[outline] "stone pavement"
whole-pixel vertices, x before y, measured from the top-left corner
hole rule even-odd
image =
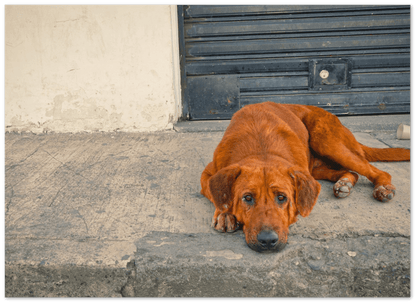
[[[5,253],[6,297],[48,296],[53,297],[79,296],[112,297],[130,296],[151,297],[159,296],[216,297],[269,297],[410,296],[410,162],[373,164],[390,173],[397,190],[394,200],[389,203],[380,203],[372,198],[372,184],[362,176],[350,196],[339,200],[332,195],[332,183],[323,181],[320,197],[310,217],[302,218],[290,228],[289,243],[282,252],[273,254],[256,253],[246,246],[242,230],[231,234],[219,234],[209,226],[215,208],[200,192],[199,178],[204,167],[211,161],[214,149],[221,139],[228,121],[180,122],[173,131],[153,133],[34,134],[5,134]],[[350,128],[360,142],[373,147],[410,147],[410,141],[395,140],[395,131],[400,123],[410,124],[410,114],[378,117],[345,117],[340,120]]]

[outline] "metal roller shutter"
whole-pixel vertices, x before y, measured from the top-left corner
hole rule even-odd
[[[245,105],[266,101],[315,105],[323,108],[337,115],[400,113],[410,113],[410,6],[178,6],[179,19],[184,116],[193,119],[230,119],[233,113]]]

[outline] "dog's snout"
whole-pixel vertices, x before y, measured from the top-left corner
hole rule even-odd
[[[274,247],[277,244],[279,239],[277,234],[275,231],[271,230],[264,230],[260,232],[257,237],[258,242],[262,247],[264,249],[270,249]]]

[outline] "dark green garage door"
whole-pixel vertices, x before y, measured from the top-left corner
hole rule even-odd
[[[321,107],[337,115],[410,113],[410,6],[178,6],[180,35],[183,101],[183,116],[192,119],[230,119],[233,113],[245,105],[267,101],[313,105]]]

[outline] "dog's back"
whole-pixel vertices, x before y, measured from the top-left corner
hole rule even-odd
[[[275,155],[283,158],[294,165],[307,166],[308,156],[309,151],[308,144],[309,137],[307,129],[298,116],[293,112],[297,110],[293,105],[278,104],[270,102],[248,105],[237,112],[233,117],[223,137],[214,154],[214,158],[217,162],[218,170],[231,164],[236,163],[247,157],[255,156],[262,158],[266,161],[268,157]]]

